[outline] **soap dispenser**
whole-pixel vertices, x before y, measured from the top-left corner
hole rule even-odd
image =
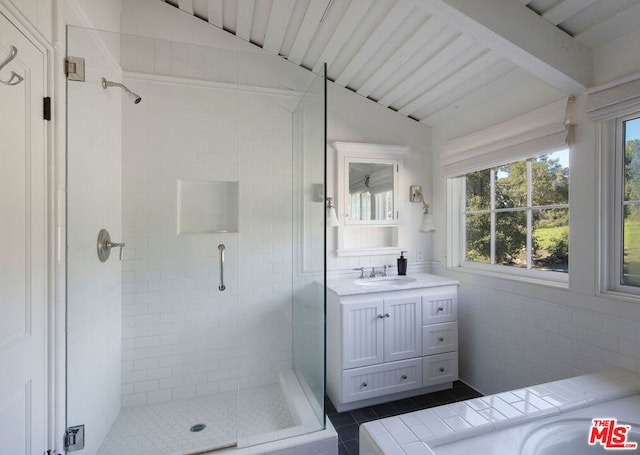
[[[397,260],[397,265],[398,275],[406,275],[407,265],[407,260],[404,256],[404,254],[408,252],[406,251],[401,251],[401,255]]]

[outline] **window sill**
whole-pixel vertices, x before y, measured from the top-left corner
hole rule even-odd
[[[569,278],[568,274],[557,272],[534,271],[519,269],[515,269],[510,267],[495,265],[484,266],[476,263],[462,263],[464,264],[456,267],[447,267],[448,271],[489,277],[551,287],[558,289],[569,290]]]
[[[632,291],[626,291],[618,289],[610,289],[606,290],[602,290],[598,292],[597,296],[603,298],[615,300],[623,302],[631,303],[640,304],[640,292],[636,293]]]

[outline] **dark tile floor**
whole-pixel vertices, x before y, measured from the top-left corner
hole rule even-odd
[[[483,395],[460,381],[454,381],[452,389],[442,391],[399,400],[345,412],[339,413],[327,397],[325,407],[326,413],[339,436],[338,455],[359,455],[359,425],[365,422],[450,403],[478,397]]]

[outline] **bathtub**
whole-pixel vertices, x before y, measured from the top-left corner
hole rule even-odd
[[[629,425],[630,429],[626,434],[626,444],[636,443],[640,447],[640,395],[634,395],[545,418],[513,427],[476,436],[436,447],[430,450],[436,455],[457,455],[467,453],[478,453],[486,455],[496,454],[545,455],[576,455],[613,453],[608,449],[595,438],[595,445],[588,444],[593,419],[615,418],[617,425]],[[640,453],[640,448],[634,450],[617,450],[613,452],[621,453]],[[606,443],[606,434],[602,435]]]
[[[360,455],[454,455],[472,453],[487,455],[567,455],[609,453],[640,454],[640,447],[628,450],[607,450],[604,444],[620,442],[620,432],[626,432],[626,443],[640,445],[640,375],[626,369],[614,369],[505,392],[409,413],[365,423],[360,426]],[[606,431],[602,427],[616,418],[613,440],[606,440]],[[594,418],[601,421],[593,434],[595,445],[588,445]]]

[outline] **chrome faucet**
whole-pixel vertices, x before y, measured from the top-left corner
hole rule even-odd
[[[372,267],[371,272],[369,276],[371,278],[375,278],[376,276],[376,274],[375,267]]]
[[[364,267],[359,267],[361,268],[357,268],[353,269],[356,271],[360,271],[360,275],[359,279],[364,279]]]

